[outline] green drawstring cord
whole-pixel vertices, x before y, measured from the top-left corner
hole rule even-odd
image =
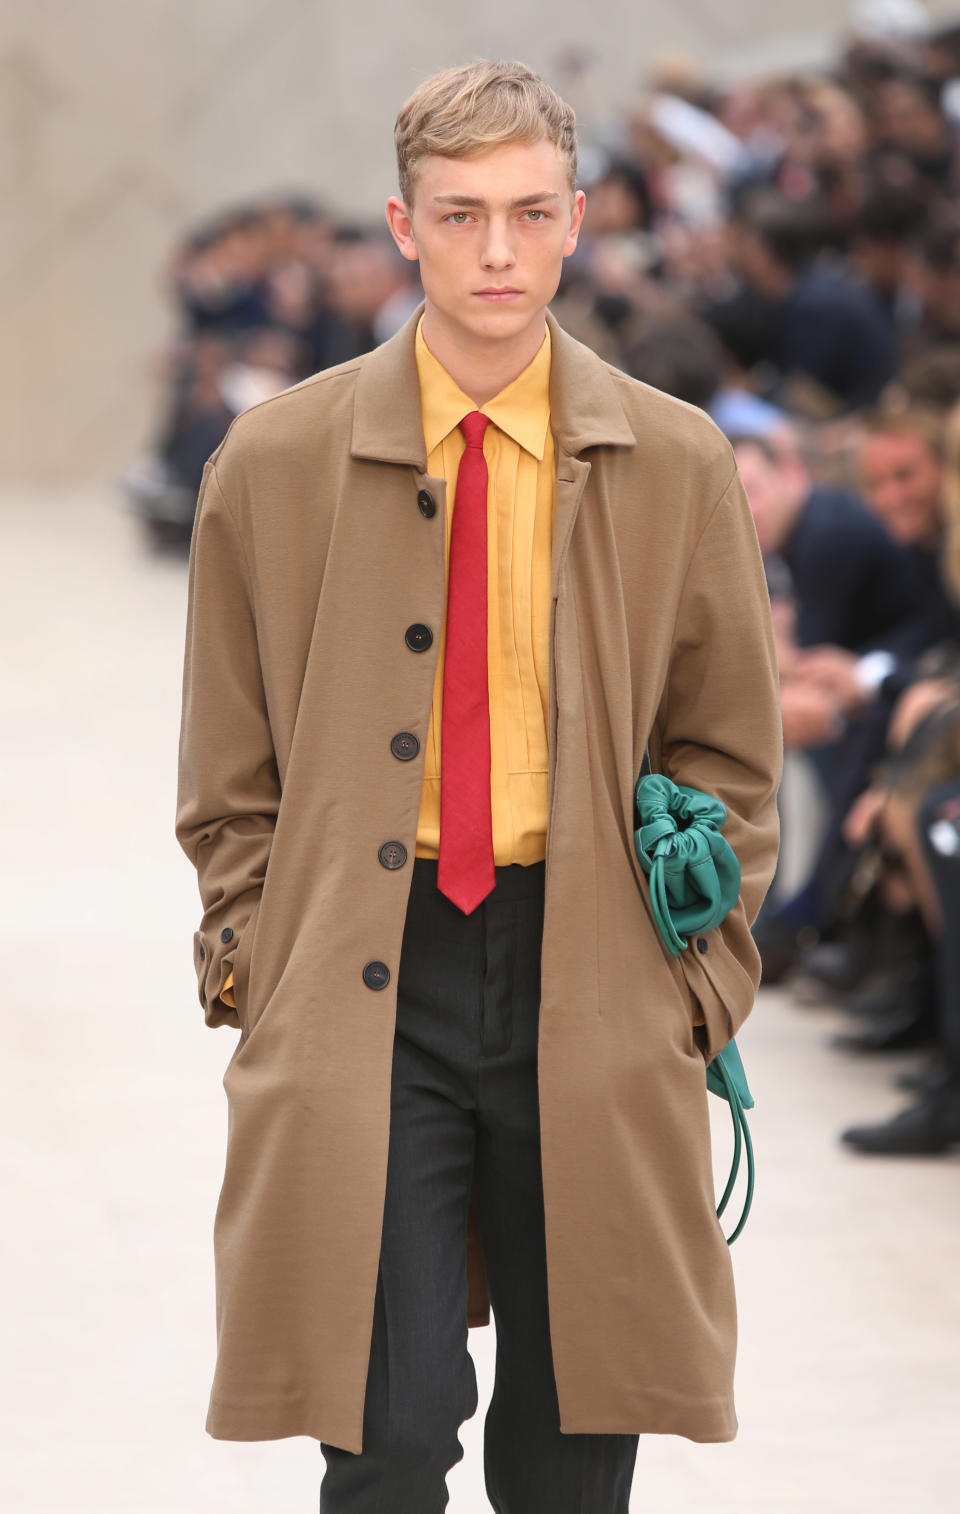
[[[734,1130],[734,1154],[729,1178],[717,1210],[718,1219],[723,1212],[733,1189],[739,1168],[742,1145],[741,1132],[747,1155],[747,1191],[740,1220],[731,1235],[725,1238],[729,1246],[742,1231],[752,1204],[754,1189],[755,1167],[753,1145],[740,1096],[721,1058],[714,1058],[714,1063],[724,1083],[731,1110]]]
[[[679,935],[670,916],[666,893],[663,854],[658,850],[662,847],[670,850],[669,837],[659,842],[653,856],[653,864],[650,875],[651,898],[657,923],[666,945],[673,955],[680,955],[688,944],[687,939]]]

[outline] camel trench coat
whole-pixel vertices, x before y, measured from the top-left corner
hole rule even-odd
[[[176,823],[176,838],[196,869],[203,910],[193,956],[206,1025],[240,1029],[223,1078],[228,1114],[224,1178],[214,1221],[217,1351],[206,1429],[214,1438],[252,1440],[305,1435],[360,1453],[387,1163],[398,966],[413,859],[445,582],[445,480],[427,474],[413,338],[422,304],[393,337],[368,354],[323,371],[240,414],[205,465],[190,552]],[[558,450],[551,589],[547,839],[538,1067],[552,1349],[563,1432],[661,1432],[705,1442],[735,1438],[736,1303],[730,1251],[717,1216],[705,1067],[754,1006],[761,964],[749,929],[775,872],[782,735],[769,600],[753,521],[729,441],[703,411],[627,376],[566,333],[548,310],[552,338],[551,421]],[[725,833],[742,863],[741,897],[722,923],[674,959],[660,941],[634,844],[634,790],[646,750],[653,769],[716,794],[729,806]],[[490,1322],[481,1244],[471,1207],[467,1259],[470,1325]],[[406,848],[405,866],[380,862],[385,841]],[[237,1010],[218,997],[232,968]]]

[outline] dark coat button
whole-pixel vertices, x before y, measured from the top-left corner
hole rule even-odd
[[[227,943],[232,940],[234,933],[231,927],[226,927],[221,932],[221,941]]]
[[[403,843],[395,840],[391,840],[382,844],[378,853],[379,859],[386,868],[393,869],[401,867],[407,859],[407,850]]]
[[[397,733],[392,737],[390,745],[393,755],[402,761],[410,760],[418,755],[420,747],[419,740],[415,734],[407,731],[402,731]]]
[[[426,517],[432,517],[436,511],[436,506],[435,501],[431,493],[426,490],[419,490],[417,497],[417,504],[422,514]]]
[[[362,975],[365,982],[371,989],[381,989],[387,986],[390,978],[389,968],[383,961],[373,960],[364,965]]]
[[[696,945],[699,952],[704,953],[708,951],[708,942],[706,937],[701,935],[696,938]]]
[[[427,650],[432,643],[433,634],[429,626],[422,623],[414,623],[408,627],[405,633],[406,644],[413,650],[419,652]]]
[[[199,948],[199,956],[201,961],[205,961],[205,949],[202,943]]]

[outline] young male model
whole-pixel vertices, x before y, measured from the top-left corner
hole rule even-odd
[[[368,354],[320,373],[241,414],[206,464],[191,551],[176,836],[197,869],[204,910],[194,956],[206,1022],[241,1029],[223,1081],[230,1102],[226,1170],[215,1222],[218,1353],[206,1429],[220,1439],[315,1436],[324,1448],[324,1514],[429,1514],[447,1507],[446,1472],[463,1456],[457,1429],[478,1407],[467,1329],[496,1319],[497,1379],[485,1423],[486,1490],[500,1514],[625,1514],[640,1432],[674,1433],[702,1442],[734,1439],[735,1297],[730,1255],[716,1210],[705,1068],[753,1007],[761,969],[749,929],[775,870],[782,747],[772,626],[757,536],[729,443],[703,412],[624,375],[565,333],[547,309],[583,218],[572,110],[522,64],[480,61],[432,77],[403,106],[395,126],[401,190],[385,210],[400,251],[419,262],[425,298],[400,332]],[[672,958],[660,940],[634,844],[634,790],[646,753],[653,769],[717,795],[729,806],[725,833],[742,863],[742,894],[721,925]]]

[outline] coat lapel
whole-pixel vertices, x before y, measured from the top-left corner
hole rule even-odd
[[[552,560],[552,597],[556,599],[566,550],[591,465],[578,456],[585,448],[597,445],[634,445],[637,440],[623,407],[609,366],[592,351],[565,331],[548,308],[544,315],[551,332],[550,425],[556,439],[557,485]],[[363,356],[358,373],[350,454],[357,458],[411,465],[424,475],[427,467],[415,349],[416,328],[425,304],[422,300],[402,327],[384,343]]]
[[[401,328],[385,342],[362,357],[356,391],[351,453],[356,458],[411,464],[425,471],[427,459],[422,427],[419,388],[415,354],[415,332],[425,302],[421,302]],[[552,352],[550,389],[551,425],[560,451],[574,456],[590,445],[632,445],[636,440],[607,364],[563,329],[548,308],[545,316],[551,332]]]

